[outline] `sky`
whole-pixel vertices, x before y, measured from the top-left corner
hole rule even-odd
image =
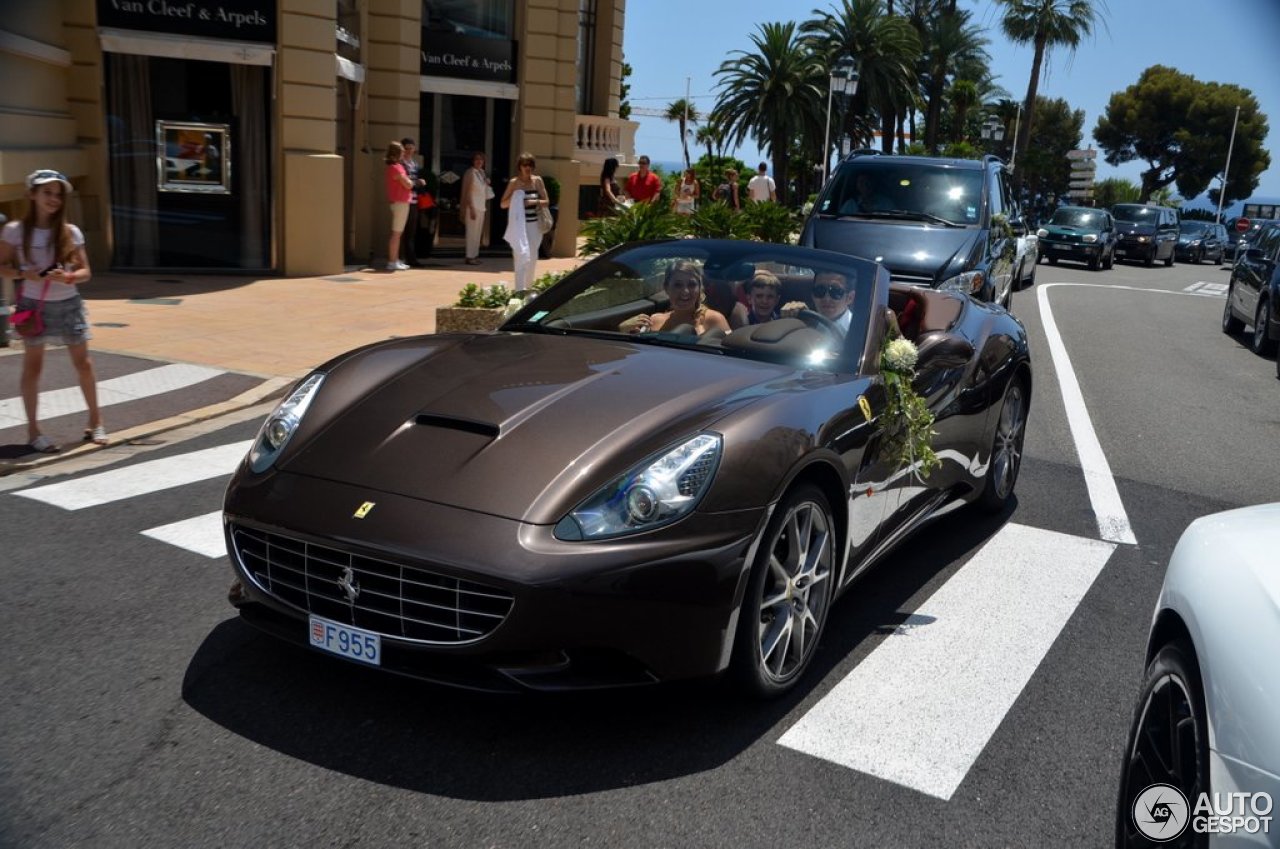
[[[1201,81],[1236,84],[1252,92],[1271,128],[1263,146],[1271,152],[1273,162],[1250,199],[1280,203],[1280,16],[1280,0],[1094,0],[1105,22],[1071,54],[1060,48],[1049,54],[1038,92],[1041,96],[1062,98],[1085,113],[1082,145],[1098,147],[1091,135],[1112,94],[1136,84],[1143,70],[1155,64],[1170,66]],[[633,0],[627,4],[623,54],[632,67],[630,101],[633,107],[662,109],[689,91],[692,102],[705,112],[716,103],[716,69],[736,50],[751,49],[750,36],[761,22],[810,19],[814,9],[834,9],[830,0],[790,3],[768,0]],[[1032,58],[1032,48],[1012,45],[1000,30],[998,9],[993,0],[961,0],[960,5],[974,10],[974,22],[986,29],[994,81],[1019,102],[1025,98]],[[647,154],[655,163],[683,161],[677,125],[664,119],[632,115],[640,125],[636,137],[636,154]],[[1099,154],[1097,180],[1116,176],[1139,184],[1144,162],[1112,167]],[[767,160],[749,139],[735,154],[750,165]],[[1209,205],[1203,194],[1199,197],[1197,205]]]

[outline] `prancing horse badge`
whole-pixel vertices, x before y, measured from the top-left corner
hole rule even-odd
[[[361,519],[365,518],[375,506],[375,502],[367,501],[360,505],[353,515],[354,518]]]

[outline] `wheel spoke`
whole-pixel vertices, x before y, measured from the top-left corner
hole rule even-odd
[[[782,615],[772,621],[768,630],[762,638],[761,647],[761,655],[765,668],[774,674],[779,675],[784,664],[792,630],[792,622],[789,615]],[[781,645],[783,650],[778,654],[777,669],[774,669],[774,657]]]

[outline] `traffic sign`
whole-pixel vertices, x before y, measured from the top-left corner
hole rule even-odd
[[[1235,227],[1236,231],[1242,233],[1248,231],[1252,225],[1249,219],[1241,217],[1236,220]]]
[[[1079,150],[1074,150],[1068,151],[1066,155],[1069,160],[1090,160],[1096,158],[1097,150],[1089,148],[1091,149]]]
[[[1067,193],[1067,197],[1078,199],[1091,199],[1094,195],[1091,188],[1085,189],[1072,188]]]
[[[1096,171],[1097,167],[1096,161],[1091,159],[1086,160],[1078,160],[1070,162],[1070,167],[1072,171],[1082,171],[1091,172]]]
[[[1094,185],[1094,181],[1091,179],[1085,180],[1071,180],[1068,186],[1072,189],[1089,189]]]

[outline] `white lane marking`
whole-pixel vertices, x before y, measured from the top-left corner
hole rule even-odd
[[[1090,419],[1076,375],[1052,314],[1047,295],[1049,289],[1058,286],[1097,286],[1101,284],[1045,283],[1038,289],[1037,298],[1046,335],[1057,374],[1069,425],[1074,441],[1101,538],[1113,542],[1131,544],[1137,543],[1107,460]],[[1137,290],[1142,291],[1157,291],[1168,294],[1165,290]],[[1134,287],[1106,287],[1130,289]]]
[[[226,374],[223,370],[188,364],[170,364],[128,375],[103,381],[98,384],[99,406],[105,407],[184,388]],[[38,409],[41,420],[87,411],[79,386],[65,388],[40,392],[38,400]],[[26,418],[20,397],[0,399],[0,429],[25,424]]]
[[[77,510],[184,485],[214,477],[231,474],[250,447],[252,440],[248,440],[140,463],[68,481],[18,491],[13,494],[71,510]]]
[[[898,632],[888,637],[777,741],[783,746],[947,800],[955,793],[1117,545],[1009,523],[913,614]]]
[[[1200,281],[1190,285],[1183,290],[1185,293],[1216,298],[1225,297],[1228,288],[1228,284],[1218,283],[1204,281]]]
[[[213,512],[142,531],[142,535],[212,558],[224,556],[227,552],[223,533],[222,510]]]

